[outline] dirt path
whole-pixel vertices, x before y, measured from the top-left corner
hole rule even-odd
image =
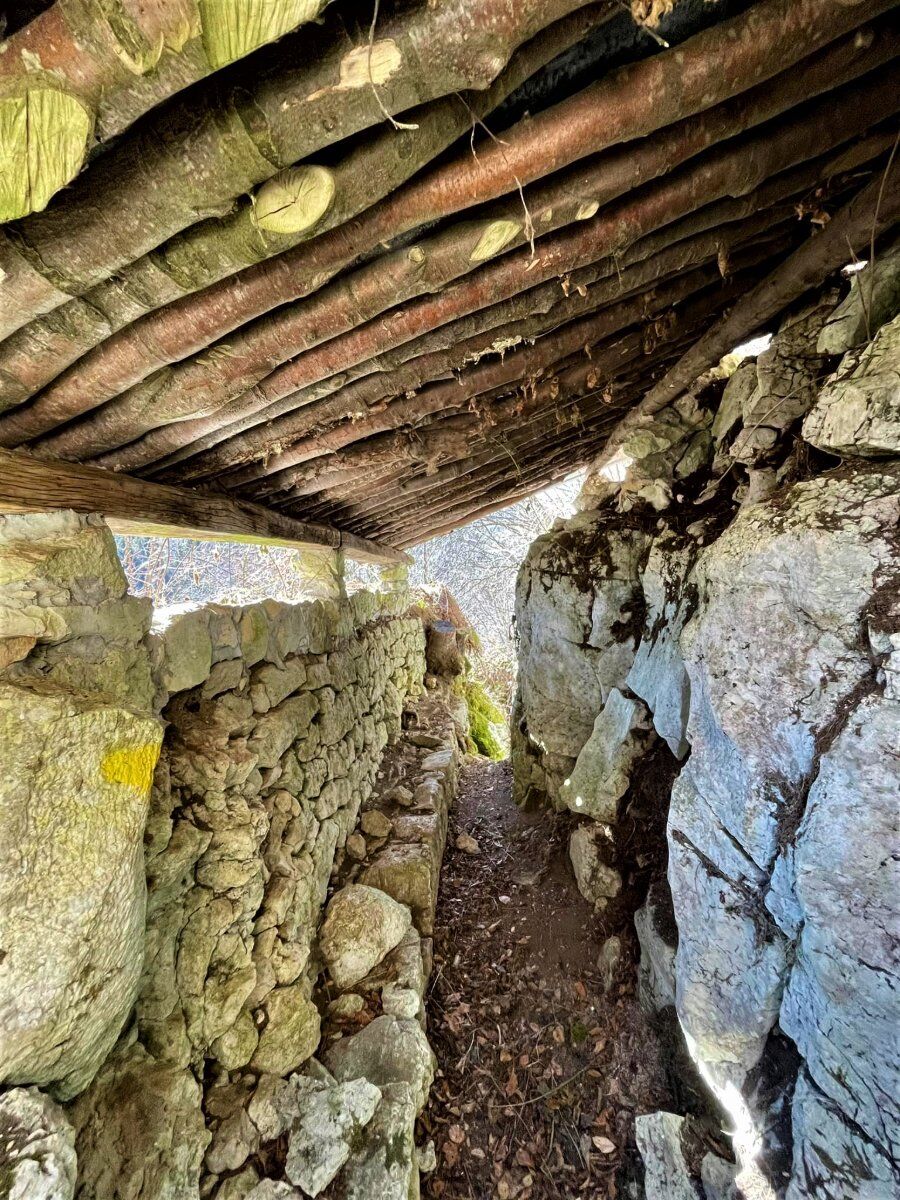
[[[634,1139],[634,1116],[669,1103],[661,1051],[636,1002],[633,935],[624,934],[622,962],[611,972],[598,962],[604,937],[592,909],[577,890],[566,856],[567,819],[545,813],[521,813],[512,802],[510,766],[481,760],[466,766],[453,816],[439,895],[428,1031],[439,1061],[440,1071],[423,1122],[437,1146],[438,1171],[424,1180],[423,1196],[452,1200],[559,1200],[632,1196],[631,1181],[640,1174]],[[478,854],[465,853],[454,845],[461,832],[471,834],[479,844]]]

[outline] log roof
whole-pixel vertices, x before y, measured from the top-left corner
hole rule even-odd
[[[118,0],[95,8],[78,0],[33,1],[9,16],[0,76],[0,446],[259,504],[280,515],[404,548],[527,495],[595,458],[621,419],[667,403],[741,338],[754,332],[897,222],[898,5],[880,0],[405,0],[377,5],[309,0]]]

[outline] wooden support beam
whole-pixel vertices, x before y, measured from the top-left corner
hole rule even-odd
[[[214,541],[228,541],[293,548],[340,551],[353,560],[384,565],[410,563],[410,557],[403,552],[327,525],[308,523],[249,502],[173,486],[158,484],[84,465],[36,458],[21,451],[0,450],[0,513],[47,511],[59,509],[102,514],[111,528],[118,533],[177,537]]]

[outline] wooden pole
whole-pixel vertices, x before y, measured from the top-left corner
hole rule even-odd
[[[340,551],[353,560],[381,564],[399,564],[411,561],[403,552],[327,525],[308,523],[244,501],[146,481],[82,465],[37,459],[20,451],[0,450],[0,513],[47,511],[69,509],[82,513],[101,513],[115,532],[143,535],[169,536],[216,541],[229,541],[303,549],[316,548]]]

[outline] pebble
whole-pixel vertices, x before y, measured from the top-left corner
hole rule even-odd
[[[476,839],[464,832],[458,835],[455,842],[456,848],[467,854],[474,855],[481,854],[480,846]]]

